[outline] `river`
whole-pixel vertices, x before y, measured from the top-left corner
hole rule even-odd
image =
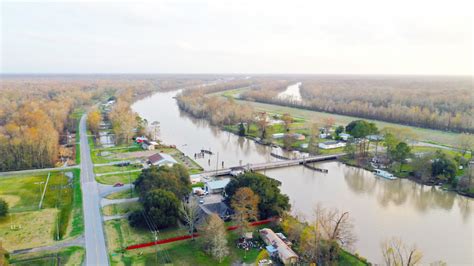
[[[301,102],[302,100],[302,98],[300,92],[300,87],[302,83],[301,82],[297,82],[299,83],[293,84],[288,86],[286,90],[278,94],[277,97],[282,100],[286,100],[292,102]]]
[[[372,262],[382,262],[380,247],[381,241],[392,236],[400,237],[408,244],[416,244],[424,254],[423,263],[442,260],[451,265],[473,265],[473,222],[474,200],[449,192],[442,191],[434,187],[423,186],[408,180],[386,180],[375,176],[370,172],[335,162],[323,162],[321,168],[330,169],[328,174],[311,171],[303,167],[268,170],[265,174],[282,182],[281,190],[289,196],[293,211],[301,213],[310,218],[314,206],[319,203],[326,207],[336,207],[344,211],[349,211],[354,223],[358,241],[355,246],[355,251],[368,258]],[[195,160],[206,169],[215,169],[223,161],[226,166],[277,160],[270,155],[271,148],[257,144],[249,140],[221,130],[212,126],[206,121],[193,118],[179,110],[174,97],[177,92],[165,92],[152,95],[135,103],[131,108],[150,122],[159,121],[161,125],[160,137],[166,144],[174,144],[186,154],[192,157],[202,148],[209,149],[216,154]],[[217,151],[220,155],[217,163]]]

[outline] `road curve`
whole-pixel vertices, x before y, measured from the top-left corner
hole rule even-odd
[[[93,171],[93,165],[90,154],[90,149],[88,143],[86,124],[86,115],[82,115],[80,122],[80,136],[81,158],[81,180],[83,199],[84,220],[85,230],[86,265],[109,265],[109,263],[104,234],[102,219],[100,211],[100,199],[98,185],[95,179]]]

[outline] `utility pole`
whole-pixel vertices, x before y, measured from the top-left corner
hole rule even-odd
[[[216,168],[216,175],[217,177],[218,170],[219,156],[219,152],[217,152]]]

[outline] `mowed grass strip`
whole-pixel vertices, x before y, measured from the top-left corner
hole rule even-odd
[[[125,189],[127,190],[112,193],[106,196],[107,199],[122,199],[138,197],[139,196],[136,190],[131,191],[131,189]]]
[[[96,176],[96,181],[103,184],[113,185],[119,182],[126,184],[127,184],[136,180],[137,179],[141,172],[132,172],[128,173],[107,175]]]
[[[142,169],[141,168],[140,166],[136,165],[119,166],[115,165],[105,165],[107,166],[102,166],[94,167],[94,171],[96,174],[100,174],[107,173],[115,172],[119,173],[123,171],[138,170]]]
[[[82,265],[84,261],[85,255],[85,251],[83,247],[72,246],[60,250],[56,252],[40,252],[30,253],[18,255],[13,255],[10,260],[11,263],[15,265],[23,265],[27,266],[32,265],[44,266],[55,265]]]

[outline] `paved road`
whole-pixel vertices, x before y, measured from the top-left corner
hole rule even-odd
[[[0,172],[0,176],[20,175],[27,174],[42,172],[46,172],[59,171],[72,169],[80,167],[78,166],[66,166],[64,167],[49,168],[35,169],[22,170],[14,171]]]
[[[81,179],[83,198],[84,221],[85,225],[85,236],[86,258],[86,265],[109,265],[108,256],[106,246],[100,209],[100,200],[98,184],[95,180],[88,142],[86,126],[86,114],[81,118],[80,125],[80,136],[81,158]]]

